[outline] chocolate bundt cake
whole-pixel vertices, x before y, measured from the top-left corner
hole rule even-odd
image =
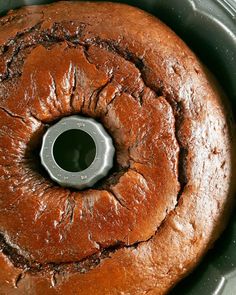
[[[0,19],[0,247],[0,294],[37,294],[124,295],[165,294],[195,267],[223,230],[233,203],[232,187],[231,183],[233,142],[229,117],[222,102],[222,95],[194,54],[168,27],[151,15],[132,7],[115,3],[59,2],[50,5],[26,7],[9,13]],[[43,136],[48,128],[61,118],[76,114],[93,118],[101,123],[113,139],[116,154],[114,166],[109,175],[90,189],[78,190],[62,187],[52,181],[40,163],[39,154]]]

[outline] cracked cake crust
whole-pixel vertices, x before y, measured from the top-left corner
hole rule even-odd
[[[222,97],[195,56],[175,34],[157,19],[137,9],[120,4],[79,2],[60,2],[52,5],[28,7],[11,12],[0,20],[0,192],[0,291],[4,294],[73,294],[79,290],[80,294],[164,294],[194,267],[223,230],[233,201],[231,179],[232,136],[222,103]],[[94,117],[101,122],[113,138],[116,149],[116,164],[109,177],[99,183],[92,189],[79,192],[59,187],[50,180],[39,164],[38,152],[43,134],[49,126],[62,117],[78,114]]]

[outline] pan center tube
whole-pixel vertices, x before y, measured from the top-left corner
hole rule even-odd
[[[102,125],[93,119],[80,116],[71,116],[62,119],[48,129],[43,138],[40,154],[41,162],[44,167],[47,171],[51,179],[56,182],[61,186],[75,188],[80,190],[91,187],[102,178],[106,176],[113,165],[113,160],[115,151],[111,137],[106,131]]]

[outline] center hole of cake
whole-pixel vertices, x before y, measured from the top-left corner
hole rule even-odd
[[[56,162],[62,169],[71,172],[78,172],[82,171],[86,169],[91,165],[95,158],[96,154],[96,146],[94,141],[92,137],[88,133],[81,130],[76,129],[72,129],[66,131],[58,136],[53,146],[53,155]]]

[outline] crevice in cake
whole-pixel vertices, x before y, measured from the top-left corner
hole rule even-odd
[[[14,284],[15,288],[18,288],[20,281],[24,279],[25,275],[25,272],[24,271],[18,275],[15,279]]]
[[[164,96],[166,95],[164,86],[161,80],[156,82],[159,84],[154,86],[154,85],[148,82],[146,75],[146,72],[147,68],[145,64],[145,60],[142,58],[138,57],[127,48],[122,48],[119,43],[115,40],[107,39],[102,39],[98,36],[93,38],[82,41],[81,40],[78,44],[81,46],[87,46],[91,45],[98,46],[115,54],[116,54],[122,58],[126,61],[131,63],[137,69],[140,74],[140,78],[144,85],[155,93],[156,93],[157,97]],[[141,96],[142,98],[142,89],[139,94],[139,100]],[[140,103],[142,106],[142,101]]]
[[[99,98],[99,97],[102,92],[112,81],[114,77],[112,74],[111,76],[107,78],[107,80],[104,84],[97,88],[93,90],[91,94],[88,99],[88,110],[93,111],[91,108],[92,102],[95,101],[94,106],[94,111],[95,113],[98,104]]]
[[[70,97],[70,107],[71,111],[74,111],[74,107],[73,105],[75,97],[76,90],[77,88],[78,72],[77,66],[74,67],[73,76],[73,83],[71,92]]]
[[[51,285],[54,289],[56,287],[57,283],[57,279],[56,275],[57,277],[57,273],[54,269],[51,273]]]
[[[37,115],[32,112],[33,111],[28,110],[29,116],[33,118],[35,120],[41,124],[45,124],[44,123],[41,119],[37,117]]]
[[[82,43],[78,40],[77,40],[75,44],[75,42],[71,43],[76,46],[76,45],[80,45],[83,50],[83,52],[84,56],[88,63],[96,67],[97,70],[99,70],[98,65],[97,67],[96,63],[93,63],[88,52],[90,45]]]
[[[115,101],[118,96],[120,96],[120,92],[118,91],[116,91],[111,98],[111,100],[107,103],[106,108],[106,112],[105,110],[104,117],[105,117],[107,116],[112,105]]]
[[[59,96],[58,95],[56,81],[54,77],[51,73],[49,73],[50,79],[51,77],[52,85],[51,83],[53,90],[53,94],[54,92],[55,99],[53,99],[51,100],[54,108],[55,110],[59,111],[58,109],[57,102],[58,104],[59,102],[61,107],[61,102],[60,99],[58,99]]]
[[[0,249],[2,253],[8,257],[8,258],[12,263],[15,267],[23,269],[28,269],[30,268],[30,264],[28,259],[21,254],[20,255],[19,250],[11,246],[7,241],[3,234],[4,233],[0,233]]]
[[[177,202],[178,202],[182,195],[188,182],[186,170],[186,164],[187,160],[186,160],[188,155],[188,151],[186,148],[182,147],[180,147],[178,163],[178,181],[180,185],[180,189],[177,196]]]
[[[113,186],[118,183],[120,178],[128,171],[129,167],[122,167],[116,162],[115,162],[107,177],[102,179],[96,183],[93,187],[94,189],[101,190],[107,190],[112,186]]]
[[[95,99],[94,113],[96,111],[99,101],[100,96],[104,89],[111,83],[113,82],[111,81],[115,78],[114,77],[112,74],[108,79],[107,82],[96,90],[96,96],[94,97]],[[91,99],[90,101],[90,106],[91,104]]]
[[[73,196],[73,192],[70,192],[68,197],[67,200],[66,212],[64,213],[66,213],[66,217],[70,218],[69,219],[69,223],[72,224],[74,220],[74,215],[75,207],[76,205],[75,200]]]
[[[138,170],[138,169],[134,167],[130,167],[129,169],[142,177],[146,184],[147,182],[146,178],[143,173]]]
[[[187,162],[188,150],[187,146],[184,145],[182,141],[180,132],[182,124],[183,124],[184,116],[184,106],[182,102],[175,99],[171,96],[166,96],[164,98],[170,106],[173,112],[173,113],[175,120],[175,137],[177,141],[179,147],[178,166],[178,181],[180,185],[180,187],[179,191],[177,195],[177,202],[176,207],[177,207],[179,199],[180,199],[188,182],[187,171]]]
[[[9,116],[15,119],[19,119],[20,120],[25,124],[27,124],[25,118],[21,116],[17,115],[13,113],[9,110],[1,106],[0,105],[0,109],[4,112]]]
[[[102,48],[114,53],[120,56],[127,61],[128,61],[135,65],[135,66],[139,71],[142,74],[145,67],[144,61],[140,58],[127,49],[121,48],[119,44],[116,40],[106,39],[102,39],[98,36],[92,39],[86,40],[83,42],[88,45],[88,44],[91,45],[101,46]]]
[[[96,99],[97,95],[97,93],[98,89],[94,89],[88,98],[88,102],[87,107],[88,110],[91,110],[91,104],[94,99]]]
[[[106,188],[106,192],[107,190],[111,196],[112,195],[113,197],[121,206],[130,211],[131,209],[128,207],[127,206],[125,203],[125,201],[115,192],[113,187],[109,187],[111,188]]]

